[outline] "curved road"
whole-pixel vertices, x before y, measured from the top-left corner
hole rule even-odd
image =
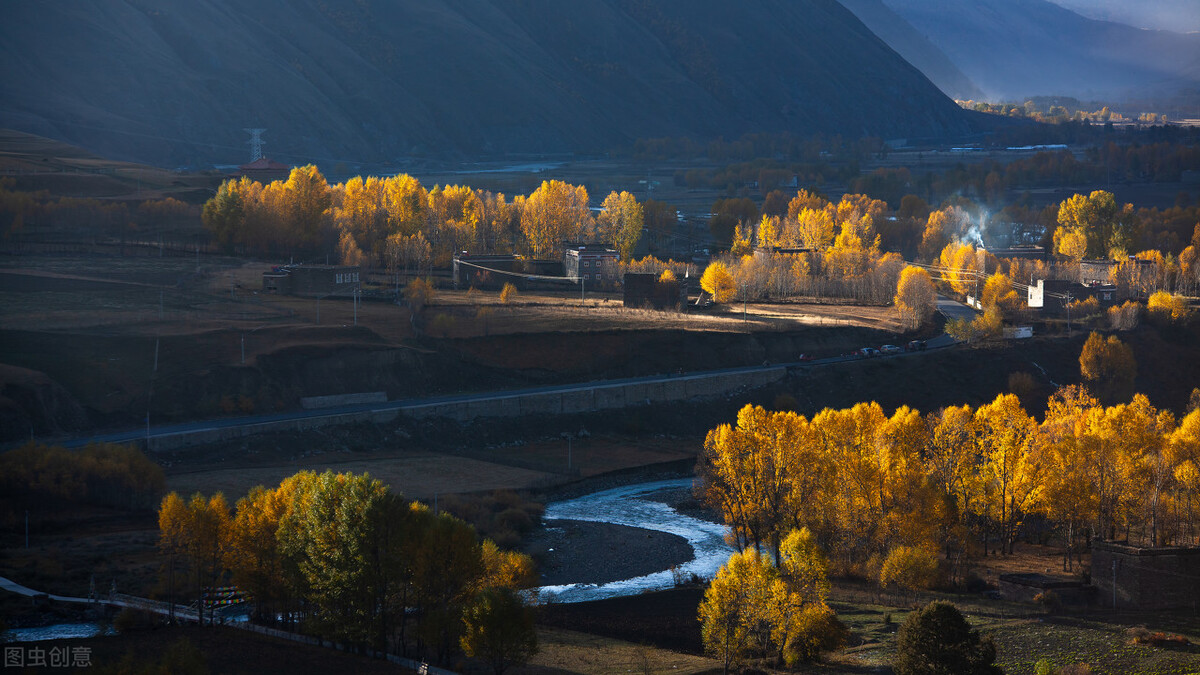
[[[600,387],[681,380],[724,374],[762,372],[783,367],[793,368],[842,362],[859,358],[854,356],[840,356],[825,359],[771,364],[667,375],[657,375],[511,390],[403,399],[394,401],[366,403],[312,410],[302,410],[266,415],[259,415],[198,421],[177,424],[153,426],[95,435],[62,439],[61,444],[66,447],[79,447],[93,442],[126,443],[175,434],[254,425],[272,422],[333,417],[350,413],[401,411],[442,403],[479,402],[531,394],[579,392]],[[974,317],[976,311],[961,303],[938,296],[938,311],[948,318]],[[927,349],[945,348],[958,343],[949,336],[944,334],[928,341]],[[886,357],[897,358],[913,354],[906,352]]]

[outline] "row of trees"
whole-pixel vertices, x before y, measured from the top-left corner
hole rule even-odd
[[[592,217],[587,189],[558,181],[546,181],[529,196],[517,195],[510,200],[503,195],[461,186],[437,186],[428,190],[412,176],[354,178],[331,186],[315,166],[293,168],[287,180],[262,184],[244,177],[237,181],[226,181],[204,207],[203,222],[222,248],[276,256],[288,253],[310,255],[336,250],[342,262],[380,267],[407,263],[424,253],[418,242],[415,253],[406,253],[417,237],[429,247],[427,253],[434,264],[445,266],[456,251],[515,252],[541,257],[557,257],[564,241],[596,240],[614,244],[627,261],[640,239],[644,222],[642,206],[627,192],[613,192],[604,199],[599,215]]]
[[[69,450],[59,446],[49,446],[32,443],[0,454],[0,523],[14,524],[19,512],[32,509],[36,515],[76,505],[92,505],[134,510],[152,509],[163,492],[165,481],[161,467],[137,450],[128,446],[102,443],[89,445],[79,450]]]
[[[1023,104],[978,102],[972,100],[956,101],[961,107],[985,113],[1020,118],[1026,118],[1045,123],[1062,123],[1066,121],[1082,121],[1102,124],[1128,122],[1135,120],[1145,125],[1165,124],[1168,118],[1165,114],[1141,112],[1135,116],[1131,113],[1127,116],[1119,112],[1113,111],[1107,106],[1102,106],[1099,110],[1087,111],[1077,99],[1061,99],[1057,101],[1038,100],[1028,99]]]
[[[116,237],[134,236],[138,233],[169,226],[195,224],[198,212],[196,207],[170,197],[134,203],[123,201],[70,197],[55,198],[47,191],[30,192],[17,190],[14,177],[0,178],[0,231],[11,237],[52,232],[76,232],[85,229],[89,234],[104,233]]]
[[[789,203],[787,213],[781,216],[763,216],[757,223],[743,221],[735,225],[730,252],[710,264],[701,279],[701,287],[719,302],[756,300],[761,298],[782,299],[797,297],[838,297],[883,304],[893,300],[904,261],[897,253],[882,254],[875,223],[887,210],[886,203],[860,195],[845,195],[836,203],[802,189]]]
[[[921,173],[917,167],[882,168],[850,179],[849,186],[852,191],[863,191],[896,204],[903,195],[913,192],[930,200],[950,199],[957,194],[967,195],[992,207],[1004,206],[1009,191],[1040,187],[1121,182],[1179,182],[1183,171],[1200,169],[1200,148],[1193,144],[1169,142],[1139,144],[1108,142],[1091,147],[1082,159],[1068,149],[1043,151],[1006,163],[993,160],[958,165],[941,173],[927,172]]]
[[[1041,425],[1024,411],[1017,396],[1005,393],[986,405],[950,407],[925,415],[903,406],[888,417],[876,403],[862,403],[845,410],[827,409],[812,417],[748,406],[740,411],[735,425],[722,425],[709,432],[698,468],[701,498],[723,513],[736,548],[766,551],[778,562],[785,537],[792,529],[809,528],[842,572],[903,580],[898,567],[919,567],[939,554],[951,581],[973,550],[1010,552],[1027,518],[1037,515],[1058,529],[1071,548],[1084,536],[1138,539],[1155,544],[1196,542],[1200,534],[1200,410],[1177,421],[1170,412],[1157,410],[1140,394],[1126,403],[1106,408],[1080,387],[1067,387],[1054,395]],[[907,582],[927,586],[933,577]]]
[[[478,542],[474,529],[451,515],[434,513],[418,502],[407,502],[368,475],[302,472],[287,478],[276,488],[256,487],[231,510],[222,495],[194,495],[188,500],[170,492],[159,508],[160,548],[167,558],[169,589],[173,593],[176,578],[190,580],[203,621],[206,604],[204,592],[228,579],[254,598],[256,619],[271,622],[278,619],[316,635],[361,647],[445,660],[460,646],[469,654],[509,663],[536,648],[531,615],[515,592],[534,584],[533,562],[526,556],[501,550],[489,541]],[[495,644],[498,625],[508,637]]]

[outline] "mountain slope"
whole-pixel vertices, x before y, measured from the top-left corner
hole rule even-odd
[[[1200,31],[1200,4],[1192,0],[1141,0],[1135,3],[1124,0],[1052,0],[1057,4],[1090,18],[1130,25],[1135,27],[1156,30],[1165,30],[1184,33]]]
[[[935,44],[992,99],[1020,100],[1035,95],[1065,95],[1085,99],[1114,99],[1171,96],[1200,89],[1200,83],[1188,69],[1200,56],[1200,36],[1138,29],[1126,25],[1089,19],[1045,0],[883,0]]]
[[[960,100],[978,100],[984,97],[983,93],[942,51],[904,19],[886,6],[881,0],[839,0],[843,5],[852,12],[870,29],[907,61],[916,67],[946,94],[952,98]]]
[[[266,127],[267,154],[279,160],[358,164],[385,162],[415,154],[449,157],[527,153],[608,151],[639,138],[668,136],[735,137],[753,131],[933,138],[971,132],[969,118],[834,0],[571,0],[361,0],[352,4],[327,0],[119,0],[101,3],[66,0],[53,3],[6,3],[0,30],[0,125],[64,140],[112,157],[165,165],[241,162],[247,156],[243,127]]]

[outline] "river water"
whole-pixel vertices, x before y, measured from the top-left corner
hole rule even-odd
[[[10,628],[7,632],[7,638],[14,642],[28,642],[44,640],[90,638],[98,635],[102,632],[99,624],[92,622],[80,622],[78,623],[64,623],[47,626],[24,628]],[[105,634],[116,634],[110,627]]]
[[[692,547],[694,554],[693,559],[678,568],[685,578],[695,574],[703,578],[712,578],[734,551],[725,541],[726,526],[700,520],[679,512],[667,505],[653,500],[649,495],[666,490],[691,489],[693,481],[689,478],[630,485],[547,505],[543,520],[572,520],[609,523],[669,533],[685,538]],[[604,584],[575,584],[537,588],[543,601],[572,603],[639,594],[646,591],[670,589],[675,586],[675,577],[669,569],[652,574]]]
[[[692,560],[680,566],[678,572],[688,579],[693,574],[703,578],[712,578],[734,551],[725,541],[726,527],[679,513],[670,506],[652,499],[651,495],[664,491],[692,488],[692,479],[688,478],[637,484],[603,491],[564,501],[548,504],[543,520],[573,520],[616,524],[673,534],[685,538],[694,550]],[[675,577],[669,569],[651,574],[603,584],[576,584],[542,587],[537,590],[542,601],[571,603],[634,595],[647,591],[671,589],[675,583]],[[15,642],[94,637],[101,631],[97,623],[81,622],[40,627],[9,629],[8,638]]]

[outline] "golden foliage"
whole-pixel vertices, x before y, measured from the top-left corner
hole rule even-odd
[[[1149,297],[1147,305],[1150,316],[1160,323],[1170,323],[1179,324],[1186,323],[1191,314],[1191,310],[1186,300],[1180,296],[1171,294],[1160,290]]]
[[[568,241],[581,239],[589,235],[593,226],[587,190],[582,186],[573,186],[561,181],[546,181],[525,200],[520,220],[521,231],[525,236],[535,257],[554,257],[561,253],[563,244]]]
[[[506,282],[502,288],[499,297],[501,303],[506,305],[513,304],[519,298],[519,291],[514,284]]]
[[[1081,376],[1103,399],[1112,400],[1130,395],[1137,371],[1137,365],[1132,350],[1115,336],[1110,336],[1106,339],[1097,332],[1091,332],[1083,347],[1079,359]]]
[[[701,288],[712,296],[714,303],[726,303],[733,299],[738,290],[733,277],[725,263],[718,261],[714,261],[707,266],[700,280]]]
[[[923,269],[907,265],[901,272],[894,301],[896,307],[900,314],[903,327],[908,330],[915,330],[927,322],[936,310],[936,291],[929,273]]]
[[[938,575],[938,565],[935,553],[923,547],[897,546],[889,552],[880,570],[879,583],[883,589],[893,584],[908,591],[930,589],[936,584]]]
[[[596,238],[603,243],[611,243],[620,254],[623,261],[630,261],[637,245],[641,238],[644,224],[643,208],[632,194],[625,192],[618,193],[614,191],[606,197],[596,223]]]

